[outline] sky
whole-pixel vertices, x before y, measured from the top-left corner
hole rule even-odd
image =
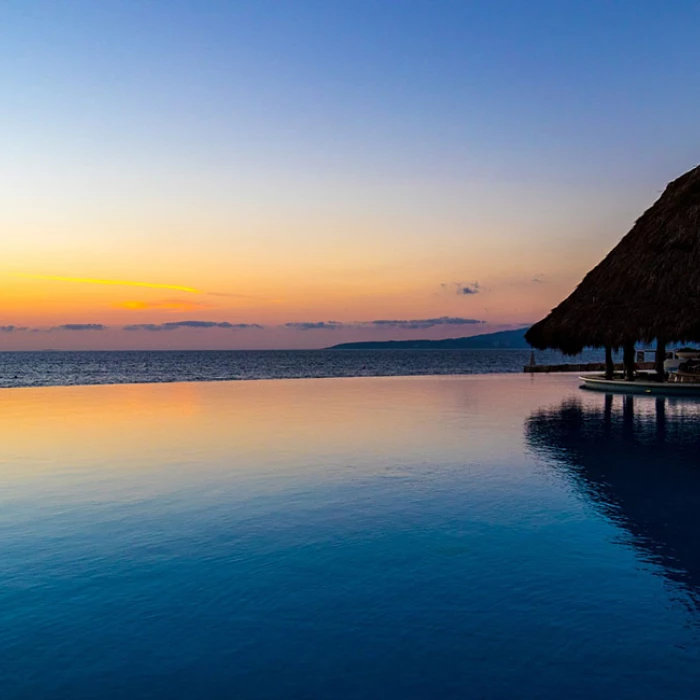
[[[525,326],[543,317],[613,247],[670,181],[700,162],[700,5],[695,1],[627,0],[401,0],[149,0],[4,0],[0,10],[0,248],[0,349],[311,348],[355,340],[455,337]]]

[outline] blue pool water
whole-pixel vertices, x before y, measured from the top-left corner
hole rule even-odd
[[[2,392],[0,407],[0,687],[4,698],[696,698],[700,672],[700,404],[686,400],[621,397],[582,391],[572,376],[496,376],[371,378],[12,389]]]

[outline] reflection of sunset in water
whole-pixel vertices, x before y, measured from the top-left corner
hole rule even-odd
[[[279,461],[288,458],[303,459],[305,454],[364,453],[391,455],[398,448],[409,448],[416,454],[429,455],[432,449],[468,442],[470,451],[483,449],[491,429],[490,414],[506,418],[492,387],[504,384],[504,378],[463,377],[459,378],[394,378],[381,381],[361,379],[190,383],[49,388],[4,390],[0,409],[0,423],[4,437],[0,450],[5,465],[0,474],[19,476],[35,469],[59,470],[65,465],[88,468],[88,462],[99,454],[99,469],[165,469],[169,458],[175,462],[207,456],[225,460],[227,456],[259,453]],[[431,406],[448,407],[449,423],[425,421],[425,409]],[[453,432],[453,422],[471,424],[469,435]],[[255,463],[236,463],[232,468],[255,468]],[[10,466],[12,460],[22,457],[23,467]],[[484,434],[473,428],[483,421]]]

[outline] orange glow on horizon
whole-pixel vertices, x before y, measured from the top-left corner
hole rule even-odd
[[[114,305],[115,308],[138,311],[160,310],[167,311],[191,311],[209,309],[214,308],[213,305],[202,302],[179,300],[168,300],[149,302],[150,301],[132,300],[133,301],[120,302]]]

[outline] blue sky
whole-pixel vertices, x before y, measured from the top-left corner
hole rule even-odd
[[[393,1],[101,2],[5,2],[0,13],[0,88],[9,99],[0,114],[2,228],[10,233],[0,244],[0,287],[10,302],[4,324],[59,326],[68,323],[160,323],[176,321],[162,299],[96,296],[93,289],[39,283],[18,287],[11,274],[132,279],[207,288],[251,303],[202,307],[196,320],[279,326],[335,320],[350,324],[384,318],[474,317],[495,328],[532,322],[557,303],[616,242],[670,180],[697,164],[700,151],[700,75],[700,5],[692,2],[519,2]],[[323,333],[276,336],[270,332],[245,341],[254,346],[325,344]],[[480,283],[479,294],[457,299],[440,294],[441,285]],[[181,341],[199,346],[220,341],[200,335]],[[127,343],[151,342],[130,332]],[[67,343],[89,342],[72,334]]]

